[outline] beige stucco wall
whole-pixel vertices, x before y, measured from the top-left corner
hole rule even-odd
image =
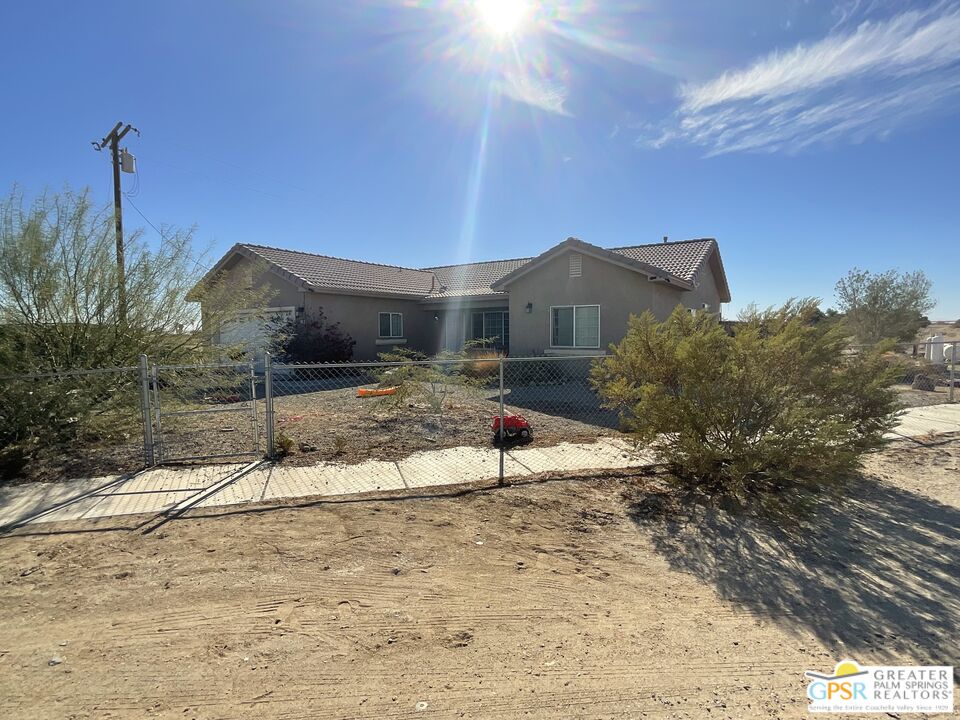
[[[248,303],[254,310],[266,307],[303,307],[305,292],[300,290],[297,286],[271,272],[266,264],[254,263],[239,255],[234,255],[224,267],[227,286],[242,289],[250,287],[255,288],[256,302]],[[216,331],[212,336],[214,342],[220,342]]]
[[[393,349],[392,340],[386,340],[379,343],[379,312],[398,312],[403,314],[404,339],[408,342],[397,344],[413,349],[430,353],[434,343],[435,326],[440,323],[434,320],[434,311],[427,309],[417,300],[411,300],[364,296],[339,295],[319,293],[309,293],[306,298],[305,310],[310,314],[321,308],[329,322],[337,322],[355,341],[353,360],[376,360],[378,354]]]
[[[315,314],[321,307],[329,322],[339,322],[341,326],[355,341],[353,360],[376,360],[378,353],[391,350],[391,344],[378,343],[379,323],[378,312],[402,312],[404,319],[405,347],[432,352],[434,344],[434,310],[426,308],[415,299],[410,300],[363,296],[325,294],[301,289],[296,285],[266,268],[237,255],[224,267],[229,276],[227,282],[245,286],[252,283],[255,288],[266,288],[266,300],[254,304],[256,309],[285,307],[302,308],[307,315]]]
[[[570,278],[568,253],[562,253],[509,285],[511,334],[510,354],[514,356],[535,355],[550,351],[550,307],[558,305],[600,305],[600,353],[625,335],[629,316],[651,310],[658,319],[665,319],[677,304],[700,309],[702,302],[710,303],[712,312],[720,311],[720,299],[712,273],[706,273],[696,291],[683,291],[663,283],[652,283],[641,274],[586,255],[582,255],[582,276]],[[532,303],[532,312],[526,313],[527,303]]]
[[[699,287],[691,291],[683,291],[665,284],[649,282],[644,275],[586,255],[582,255],[582,276],[570,278],[568,253],[563,253],[509,285],[510,354],[515,357],[550,353],[550,305],[600,305],[600,351],[619,341],[625,333],[629,316],[649,309],[660,319],[665,319],[678,303],[697,310],[706,302],[712,312],[720,312],[720,296],[710,267],[704,269]],[[443,349],[448,334],[455,333],[461,343],[471,310],[505,306],[506,299],[496,297],[427,305],[416,299],[401,299],[356,295],[328,294],[303,290],[269,270],[251,279],[255,286],[270,288],[266,306],[303,308],[308,315],[322,308],[329,322],[337,322],[355,341],[353,360],[376,360],[378,354],[391,349],[390,341],[378,342],[379,312],[399,312],[404,315],[404,347],[433,354]],[[251,282],[249,261],[238,255],[227,268],[233,282]],[[456,321],[450,324],[445,321],[448,313],[456,316]],[[526,313],[526,303],[533,303],[532,313]]]

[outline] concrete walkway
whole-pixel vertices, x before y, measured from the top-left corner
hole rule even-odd
[[[224,506],[296,497],[350,495],[368,492],[400,490],[465,483],[494,478],[499,476],[499,450],[495,448],[460,447],[415,453],[397,462],[373,460],[351,465],[328,462],[302,467],[264,462],[178,467],[159,467],[124,476],[109,476],[52,483],[33,483],[0,488],[0,528],[43,522],[101,518],[142,513],[171,513],[196,507]],[[549,471],[617,469],[648,466],[652,459],[623,440],[603,437],[594,443],[565,443],[548,447],[527,446],[510,449],[505,455],[505,474],[513,478]]]
[[[494,448],[461,447],[416,453],[398,462],[372,460],[352,465],[326,462],[304,468],[263,462],[182,467],[159,467],[128,475],[79,479],[53,483],[32,483],[0,488],[0,530],[30,524],[148,513],[174,513],[197,507],[225,506],[287,498],[349,495],[369,492],[421,488],[464,483],[495,478],[499,475],[499,451]],[[621,439],[601,438],[595,443],[580,444],[566,443],[547,447],[529,446],[510,449],[505,455],[505,474],[510,477],[521,477],[543,472],[636,468],[651,464],[653,458]],[[913,437],[960,431],[960,404],[912,408],[906,412],[890,438]]]

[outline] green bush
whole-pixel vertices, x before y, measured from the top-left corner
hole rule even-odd
[[[139,389],[134,372],[121,371],[98,374],[29,376],[0,378],[0,480],[21,476],[27,464],[40,459],[75,455],[78,449],[87,445],[120,440],[139,426]]]
[[[808,322],[816,303],[803,301],[765,312],[751,312],[729,336],[713,316],[701,313],[694,316],[679,306],[665,322],[658,322],[650,312],[630,319],[627,337],[592,369],[592,380],[606,407],[620,411],[622,426],[640,442],[649,445],[682,484],[710,493],[746,496],[798,486],[820,487],[838,482],[855,469],[864,453],[881,445],[883,435],[895,424],[896,397],[891,388],[895,373],[883,357],[888,345],[854,356],[845,353],[846,340],[842,327]]]

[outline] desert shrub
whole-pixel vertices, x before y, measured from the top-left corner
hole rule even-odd
[[[275,440],[275,454],[277,459],[281,459],[292,453],[294,445],[294,441],[282,428],[277,434]]]
[[[379,404],[399,411],[415,399],[423,401],[438,424],[442,423],[445,403],[449,395],[457,388],[478,387],[483,381],[468,374],[464,350],[458,353],[444,352],[430,358],[423,353],[405,348],[399,347],[389,352],[380,354],[379,358],[386,363],[419,363],[383,367],[372,371],[380,387],[396,387],[397,393],[379,398]]]
[[[271,351],[280,362],[297,363],[345,362],[351,359],[355,342],[349,334],[342,330],[339,323],[329,323],[321,308],[315,313],[308,316],[301,316],[274,329],[272,333],[274,339],[271,345]]]
[[[51,374],[40,376],[8,376],[0,379],[0,478],[7,479],[20,476],[30,462],[52,462],[59,456],[76,454],[76,449],[90,443],[121,440],[140,429],[139,389],[135,373],[129,371],[95,374]]]
[[[124,239],[125,254],[124,293],[120,293],[112,203],[97,208],[89,191],[42,194],[28,203],[20,189],[0,198],[0,369],[0,461],[10,477],[46,458],[61,458],[64,466],[99,442],[122,440],[132,435],[140,396],[135,374],[125,372],[78,375],[74,371],[137,366],[141,352],[160,364],[192,363],[218,358],[223,349],[212,342],[223,321],[244,308],[266,306],[272,290],[231,284],[220,272],[204,275],[205,253],[195,248],[192,231],[163,226],[160,240],[148,242],[139,230],[129,230]]]
[[[894,372],[882,356],[890,347],[882,345],[854,356],[845,352],[846,340],[843,328],[808,322],[816,303],[804,301],[743,317],[732,336],[708,314],[691,315],[679,306],[665,322],[658,322],[650,312],[630,319],[627,335],[609,357],[595,364],[591,378],[606,407],[620,411],[622,426],[640,442],[649,445],[682,485],[714,494],[748,497],[793,486],[819,487],[836,483],[853,471],[864,453],[881,445],[883,434],[893,426],[895,409]]]
[[[475,348],[464,349],[464,357],[467,362],[463,366],[463,374],[467,376],[481,381],[488,382],[498,379],[499,373],[500,354],[493,349]]]

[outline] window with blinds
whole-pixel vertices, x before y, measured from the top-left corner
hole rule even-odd
[[[551,308],[551,346],[561,348],[598,348],[600,343],[599,333],[600,305],[585,305],[583,306],[556,306]]]
[[[403,318],[401,313],[379,312],[379,338],[403,338]]]

